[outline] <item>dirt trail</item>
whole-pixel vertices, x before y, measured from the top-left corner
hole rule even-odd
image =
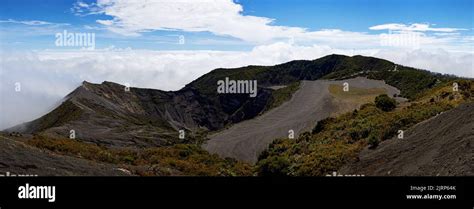
[[[290,129],[294,131],[295,138],[300,134],[306,131],[310,131],[318,121],[330,116],[334,109],[331,95],[327,87],[331,84],[341,84],[347,81],[351,87],[366,88],[386,88],[389,94],[399,93],[397,89],[387,85],[382,81],[371,80],[360,77],[352,79],[337,81],[320,80],[312,81],[302,81],[299,90],[295,92],[290,100],[260,116],[234,125],[227,129],[209,136],[210,139],[202,147],[211,153],[215,153],[223,157],[229,157],[254,164],[258,159],[258,155],[267,148],[272,141],[278,138],[288,137]]]

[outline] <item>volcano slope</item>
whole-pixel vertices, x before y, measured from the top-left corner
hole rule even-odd
[[[278,138],[288,138],[291,129],[296,139],[301,133],[311,130],[318,121],[333,115],[338,112],[351,111],[357,108],[368,100],[373,100],[377,95],[385,93],[389,95],[400,94],[399,90],[380,81],[357,77],[357,78],[335,81],[324,80],[310,81],[303,81],[299,89],[289,101],[276,108],[271,110],[256,118],[238,123],[227,129],[209,136],[210,139],[202,147],[211,153],[215,153],[223,157],[229,157],[251,163],[257,162],[259,154],[268,147],[271,142]],[[347,92],[343,91],[343,83],[348,83],[349,87]],[[342,90],[336,92],[330,87]]]
[[[406,131],[404,139],[393,138],[382,142],[375,150],[365,149],[360,153],[358,162],[350,163],[339,170],[339,174],[360,174],[372,176],[439,176],[474,175],[474,137],[474,102],[459,105],[460,106],[421,123]]]

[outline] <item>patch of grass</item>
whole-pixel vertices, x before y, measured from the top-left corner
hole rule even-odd
[[[369,88],[365,89],[365,88],[350,87],[350,91],[343,91],[343,87],[342,85],[334,84],[330,84],[328,88],[329,91],[335,98],[340,100],[358,104],[363,104],[368,103],[373,101],[375,97],[381,94],[385,94],[387,92],[385,88]]]

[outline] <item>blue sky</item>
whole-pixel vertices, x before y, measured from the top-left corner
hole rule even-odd
[[[97,41],[96,48],[103,48],[111,47],[141,49],[168,50],[248,50],[259,44],[252,41],[242,41],[240,37],[226,34],[221,36],[214,31],[205,31],[191,32],[178,27],[170,31],[166,31],[154,28],[146,28],[147,32],[140,32],[138,36],[127,36],[107,30],[93,30],[89,28],[105,28],[96,20],[109,20],[115,17],[102,13],[90,15],[78,15],[77,11],[70,10],[79,2],[75,0],[2,0],[0,8],[0,24],[3,49],[54,49],[54,34],[66,30],[73,32],[92,32],[96,34]],[[382,32],[368,29],[372,26],[391,23],[396,23],[409,25],[414,23],[427,24],[435,28],[460,28],[465,30],[455,31],[463,35],[473,36],[473,4],[471,0],[388,0],[384,1],[370,0],[344,0],[336,1],[326,0],[318,1],[296,0],[240,0],[234,2],[243,6],[241,14],[245,16],[265,17],[275,20],[268,25],[305,28],[310,31],[316,31],[326,29],[338,29],[344,31],[378,34]],[[29,25],[18,23],[20,21],[34,21],[32,20],[70,24],[52,27],[56,25]],[[183,35],[186,39],[186,45],[177,44],[179,35]],[[89,1],[78,1],[91,5],[97,2],[88,0]],[[18,21],[15,23],[5,21],[9,20]]]
[[[455,0],[451,1],[443,0],[341,0],[337,1],[331,0],[316,1],[298,0],[291,1],[285,0],[242,0],[241,3],[251,12],[245,13],[251,15],[273,17],[277,19],[277,23],[285,25],[295,25],[312,29],[331,28],[340,28],[345,30],[362,31],[366,31],[370,26],[389,22],[402,23],[423,22],[436,23],[440,26],[453,26],[465,28],[472,28],[472,21],[473,3],[469,0]]]

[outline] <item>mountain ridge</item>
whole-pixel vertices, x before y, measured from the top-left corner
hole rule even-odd
[[[111,146],[161,146],[181,142],[202,142],[205,137],[203,133],[219,130],[241,121],[251,119],[268,110],[276,91],[268,87],[280,85],[289,86],[302,80],[333,79],[345,79],[349,77],[362,76],[378,80],[386,80],[388,84],[400,88],[402,97],[413,98],[419,93],[436,85],[440,82],[452,79],[448,76],[437,74],[397,65],[389,61],[377,58],[360,56],[329,55],[315,60],[297,60],[273,66],[250,66],[228,69],[222,68],[216,69],[198,78],[176,91],[165,91],[153,89],[129,87],[129,91],[125,91],[125,86],[113,82],[105,81],[100,84],[95,84],[85,81],[77,88],[66,96],[62,104],[49,113],[33,121],[5,130],[29,133],[44,133],[51,136],[68,137],[72,129],[76,132],[77,137],[90,142]],[[217,94],[215,86],[217,81],[226,77],[236,80],[249,80],[254,79],[259,81],[257,97],[252,98],[245,94]],[[179,139],[179,130],[185,130],[187,139]],[[398,72],[392,70],[398,66]],[[409,78],[412,74],[416,78]]]

